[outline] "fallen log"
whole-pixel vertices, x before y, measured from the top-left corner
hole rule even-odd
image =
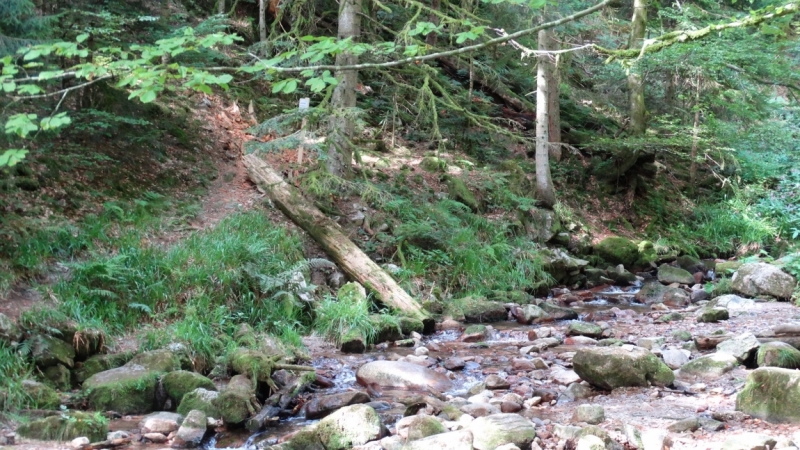
[[[251,179],[264,190],[276,206],[288,217],[312,236],[341,268],[350,276],[376,295],[377,299],[388,305],[420,319],[425,319],[426,315],[419,304],[407,293],[379,266],[366,255],[341,231],[337,224],[326,216],[300,193],[298,189],[290,185],[264,161],[254,154],[244,156],[243,161]]]

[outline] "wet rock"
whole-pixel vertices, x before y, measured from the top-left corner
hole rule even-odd
[[[81,384],[88,378],[97,373],[119,367],[127,363],[134,355],[132,352],[122,352],[124,353],[93,355],[81,364],[83,365],[77,368],[72,372],[74,380],[77,384]]]
[[[520,354],[525,355],[531,352],[542,352],[550,348],[558,346],[561,342],[555,338],[541,338],[531,342],[531,345],[519,348]]]
[[[769,366],[790,369],[795,369],[800,368],[800,351],[786,343],[778,341],[773,341],[761,345],[758,350],[756,360],[758,367],[764,367]]]
[[[662,350],[662,358],[664,362],[669,368],[674,370],[678,369],[687,363],[691,354],[688,350],[671,348],[670,349]]]
[[[6,344],[19,343],[24,335],[21,329],[14,321],[4,314],[0,313],[0,342],[5,342]]]
[[[775,445],[777,441],[770,437],[762,434],[754,433],[745,433],[727,438],[722,446],[722,450],[771,450]]]
[[[139,423],[139,427],[143,434],[146,433],[160,433],[166,435],[178,429],[184,418],[181,414],[166,412],[157,412],[144,417]]]
[[[475,324],[467,327],[462,334],[460,338],[461,342],[481,342],[486,340],[488,333],[487,326],[480,324]]]
[[[606,261],[613,264],[622,264],[627,267],[631,267],[636,263],[639,258],[639,250],[636,244],[624,237],[612,236],[604,239],[597,244],[593,246],[593,252],[598,255]]]
[[[517,322],[524,325],[529,324],[546,319],[548,315],[543,309],[535,305],[529,304],[521,307],[515,308],[515,314]]]
[[[702,261],[692,256],[688,255],[682,255],[677,258],[676,262],[680,268],[685,270],[690,273],[702,272],[706,272],[706,264]]]
[[[531,444],[536,436],[536,432],[532,423],[518,414],[495,414],[488,416],[478,418],[471,423],[468,428],[473,433],[473,446],[475,450],[492,450],[504,444],[512,443],[522,448],[529,448]]]
[[[51,382],[56,389],[63,391],[69,390],[71,386],[71,375],[70,370],[60,363],[56,365],[45,368],[43,374],[46,379]]]
[[[606,446],[603,440],[596,436],[591,435],[587,435],[579,438],[577,443],[576,450],[606,450]]]
[[[180,426],[173,440],[172,445],[173,448],[194,448],[199,446],[205,435],[207,430],[207,418],[204,412],[197,410],[192,410],[186,417]]]
[[[161,433],[153,432],[149,432],[147,433],[143,433],[142,436],[145,440],[144,443],[154,443],[158,444],[165,443],[170,439],[167,436]]]
[[[193,410],[199,410],[204,412],[207,417],[220,418],[221,416],[214,402],[220,394],[214,390],[209,390],[202,388],[198,388],[185,394],[179,403],[177,411],[179,414],[186,415]]]
[[[738,365],[738,360],[732,355],[725,353],[717,353],[709,355],[705,355],[688,362],[681,367],[680,372],[680,377],[693,377],[707,379],[715,379],[734,369]]]
[[[244,375],[237,375],[232,377],[225,389],[212,401],[213,406],[219,411],[220,418],[229,424],[239,424],[243,422],[252,415],[256,413],[255,388],[253,381]]]
[[[93,409],[101,411],[113,411],[123,414],[142,414],[151,412],[154,408],[156,389],[160,373],[137,365],[127,365],[121,367],[97,373],[85,381],[82,386],[83,392],[87,395],[89,404]]]
[[[667,264],[662,264],[658,269],[657,277],[658,281],[664,284],[669,284],[676,283],[688,285],[693,285],[695,281],[692,273],[678,267],[674,267]]]
[[[691,432],[696,430],[700,428],[700,423],[698,417],[689,417],[670,424],[667,429],[672,432]]]
[[[691,333],[685,330],[676,330],[672,332],[672,337],[679,341],[687,341],[692,340],[692,336]]]
[[[380,418],[373,408],[365,405],[358,404],[344,407],[322,419],[317,426],[316,431],[320,441],[326,450],[345,450],[380,438],[382,429]]]
[[[736,336],[717,345],[716,349],[717,353],[727,353],[734,356],[741,364],[753,355],[755,351],[759,348],[760,344],[757,338],[752,333],[748,332]]]
[[[607,276],[613,280],[614,284],[621,286],[627,286],[635,283],[638,281],[637,276],[625,269],[621,264],[615,267],[607,269]]]
[[[402,450],[429,450],[433,449],[442,450],[459,450],[472,449],[473,436],[469,430],[459,430],[438,434],[414,441],[413,441],[402,447]]]
[[[664,314],[654,321],[657,323],[667,323],[684,320],[684,316],[680,313],[676,312],[670,312],[672,313]]]
[[[485,385],[487,389],[492,390],[501,390],[508,389],[510,386],[509,382],[495,374],[490,374],[485,380]]]
[[[597,387],[608,390],[626,386],[648,386],[652,384],[664,386],[671,384],[674,379],[673,373],[665,364],[649,351],[640,347],[628,346],[616,347],[579,348],[573,359],[573,368],[580,378]]]
[[[62,364],[67,367],[72,368],[74,365],[75,352],[72,346],[59,339],[46,335],[36,334],[26,341],[29,345],[31,357],[35,364],[41,368],[49,367],[58,364]]]
[[[399,423],[397,427],[398,431],[398,435],[407,439],[407,441],[413,441],[425,438],[431,436],[447,432],[447,430],[442,424],[440,420],[430,416],[419,415],[417,416],[411,416],[410,420],[403,431],[401,431]]]
[[[443,366],[448,370],[454,371],[461,370],[465,367],[466,362],[462,358],[456,357],[451,357],[444,360]]]
[[[697,322],[708,323],[715,323],[720,321],[729,319],[729,313],[727,309],[721,308],[704,308],[699,311],[697,317]]]
[[[511,368],[513,372],[518,372],[523,371],[525,372],[535,370],[536,368],[532,360],[521,358],[513,358]]]
[[[150,371],[157,372],[166,373],[181,369],[182,365],[181,354],[181,350],[175,351],[168,349],[160,349],[141,353],[133,357],[125,366],[140,366]]]
[[[693,289],[690,294],[690,300],[692,303],[696,303],[700,301],[707,300],[710,296],[708,292],[701,288],[702,289]]]
[[[588,336],[586,337],[596,338],[601,336],[604,330],[599,325],[592,323],[577,321],[571,323],[567,329],[566,334],[569,336]]]
[[[452,381],[443,374],[434,371],[415,364],[396,361],[375,361],[363,365],[357,370],[356,377],[358,382],[364,386],[368,386],[374,384],[384,388],[399,388],[403,389],[424,388],[430,388],[443,393],[452,387]]]
[[[476,418],[479,417],[483,417],[498,414],[502,412],[498,407],[488,403],[470,403],[460,407],[459,410],[464,413]]]
[[[539,307],[543,310],[548,314],[548,320],[554,320],[558,321],[563,320],[576,320],[580,317],[577,312],[571,309],[558,306],[547,302],[539,303]]]
[[[763,367],[754,370],[749,374],[743,389],[738,395],[736,401],[736,409],[752,416],[773,422],[800,422],[800,371],[773,367]]]
[[[410,317],[403,316],[399,318],[399,322],[400,330],[402,334],[407,336],[414,332],[422,334],[425,330],[425,326],[422,320]]]
[[[565,385],[569,385],[580,381],[581,379],[577,373],[572,370],[567,370],[557,367],[552,370],[550,375],[554,381],[558,384]]]
[[[337,410],[345,406],[356,404],[368,403],[371,399],[368,395],[362,392],[354,392],[350,391],[336,394],[318,396],[309,401],[306,405],[305,410],[305,415],[307,419],[316,419],[324,417]]]
[[[162,384],[169,397],[173,399],[176,405],[180,403],[186,393],[190,392],[198,388],[202,388],[208,390],[216,390],[214,383],[209,379],[197,373],[183,370],[178,370],[165,374],[162,378]]]
[[[67,441],[86,436],[92,443],[104,440],[108,432],[108,422],[97,420],[94,414],[72,411],[25,423],[20,425],[16,431],[19,435],[27,438],[48,441]]]
[[[562,394],[567,398],[574,400],[578,400],[588,398],[594,395],[594,393],[590,387],[581,383],[572,383],[564,390]]]
[[[797,284],[795,278],[784,272],[779,268],[770,264],[764,263],[748,263],[741,266],[731,278],[731,288],[738,293],[753,297],[761,295],[767,295],[782,299],[786,299],[790,298]]]
[[[268,447],[271,450],[325,450],[314,427],[308,427],[293,434],[290,439],[276,446]]]
[[[60,398],[57,392],[52,388],[42,383],[32,380],[23,380],[21,383],[21,387],[25,394],[29,396],[32,402],[33,407],[41,409],[55,409],[59,407],[60,403]],[[2,403],[2,396],[0,393],[0,403]]]
[[[605,413],[604,409],[601,405],[591,404],[584,404],[577,407],[573,416],[573,422],[583,422],[595,425],[605,421]]]
[[[668,303],[672,305],[683,306],[689,304],[689,296],[681,289],[665,286],[658,282],[652,281],[644,283],[640,291],[635,294],[634,298],[637,302],[649,305],[664,303]]]
[[[637,346],[645,348],[649,350],[660,348],[665,342],[665,338],[661,337],[644,337],[637,340]]]

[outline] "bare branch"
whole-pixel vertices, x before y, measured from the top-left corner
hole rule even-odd
[[[98,82],[107,79],[113,78],[113,74],[107,74],[87,82],[74,86],[60,90],[48,93],[28,96],[12,96],[11,98],[16,101],[27,100],[51,97],[51,96],[64,95],[64,96],[71,91],[81,89]]]

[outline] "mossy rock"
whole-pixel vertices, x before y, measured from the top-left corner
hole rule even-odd
[[[674,380],[674,374],[663,362],[648,350],[638,347],[598,347],[596,348],[579,348],[573,359],[573,369],[581,378],[594,386],[607,390],[621,387],[636,386],[646,387],[652,384],[660,386],[670,385]]]
[[[602,339],[597,342],[597,346],[602,347],[618,347],[624,345],[625,343],[624,341],[616,338],[605,338],[607,339]]]
[[[441,409],[440,417],[444,418],[445,420],[456,421],[464,414],[460,409],[452,405],[447,404]],[[447,417],[441,417],[445,415]]]
[[[697,377],[705,379],[715,379],[734,369],[738,365],[738,361],[734,356],[727,353],[712,353],[714,354],[705,355],[692,360],[680,367],[680,375],[683,377]]]
[[[182,363],[180,350],[176,352],[168,349],[161,349],[159,350],[149,351],[141,353],[133,357],[125,366],[141,366],[150,371],[166,373],[182,369]]]
[[[424,170],[428,172],[445,172],[447,169],[447,162],[440,158],[432,156],[425,156],[420,162],[420,167]]]
[[[639,258],[639,250],[636,244],[626,238],[617,236],[610,236],[593,246],[594,253],[598,255],[606,261],[613,264],[622,264],[626,267],[632,267]]]
[[[718,262],[716,265],[716,271],[720,276],[731,275],[741,267],[744,263],[741,261],[725,261],[723,262]]]
[[[695,282],[693,275],[687,271],[679,267],[674,267],[667,264],[662,264],[658,269],[657,277],[660,282],[665,284],[680,283],[680,284],[693,285]]]
[[[301,430],[293,435],[292,438],[287,441],[276,446],[270,447],[273,450],[326,450],[320,441],[319,437],[314,426],[305,429]]]
[[[721,308],[705,308],[700,310],[697,316],[697,322],[704,323],[715,323],[720,321],[729,319],[729,313],[727,309]]]
[[[178,405],[178,414],[185,416],[194,410],[203,411],[208,417],[212,417],[216,419],[222,418],[214,402],[219,396],[219,392],[201,388],[198,388],[185,394]]]
[[[186,393],[181,399],[177,409],[178,413],[185,416],[193,410],[198,410],[203,411],[209,417],[220,418],[221,414],[214,403],[220,393],[215,390],[209,390],[202,388],[198,388]]]
[[[692,274],[698,272],[705,272],[706,266],[704,262],[693,256],[689,255],[682,255],[677,258],[677,263],[679,267],[687,271]]]
[[[365,288],[360,284],[356,282],[349,282],[341,286],[337,292],[337,299],[340,301],[354,302],[354,303],[366,301],[367,297]]]
[[[736,410],[741,411],[751,416],[772,422],[783,422],[800,423],[800,371],[774,367],[760,367],[749,374],[743,389],[737,396],[736,403]]]
[[[507,319],[507,314],[504,304],[497,302],[489,301],[484,297],[471,296],[463,298],[456,302],[460,307],[461,311],[464,315],[464,320],[468,323],[480,323],[502,321]]]
[[[370,314],[370,322],[375,330],[375,343],[388,342],[402,339],[404,334],[398,321],[394,320],[393,317],[380,314]]]
[[[108,432],[108,421],[99,414],[92,414],[75,411],[67,413],[51,416],[20,425],[17,429],[17,433],[24,437],[31,439],[50,441],[70,441],[79,437],[87,437],[91,443],[105,440]]]
[[[230,381],[223,391],[212,402],[219,412],[220,417],[228,424],[238,424],[242,423],[257,412],[256,407],[255,387],[253,382],[247,377],[243,375],[235,375]]]
[[[422,320],[416,318],[406,317],[400,317],[399,320],[400,325],[400,329],[403,335],[407,336],[414,332],[422,334],[424,330],[424,325]]]
[[[125,364],[132,359],[135,354],[132,352],[122,352],[124,353],[96,355],[92,356],[82,363],[80,363],[80,367],[73,370],[73,376],[75,383],[79,385],[94,374],[119,367]]]
[[[182,399],[186,393],[193,391],[198,388],[203,388],[207,390],[216,390],[214,383],[209,379],[197,373],[183,370],[171,372],[163,376],[161,380],[163,386],[169,397],[175,400],[175,404],[180,404]]]
[[[636,267],[646,267],[658,260],[658,255],[653,243],[649,241],[645,240],[640,242],[637,246],[638,253],[638,257],[634,265]]]
[[[83,392],[87,395],[89,404],[94,409],[100,411],[114,411],[124,415],[129,414],[143,414],[151,412],[154,408],[156,389],[161,373],[147,369],[141,366],[133,365],[128,365],[101,372],[92,376],[83,383]]]
[[[667,323],[676,321],[680,321],[684,319],[683,315],[677,312],[672,312],[661,316],[654,321],[657,323]],[[688,337],[691,338],[691,335]]]
[[[756,359],[758,367],[776,367],[790,369],[796,369],[800,368],[800,351],[787,343],[779,341],[773,341],[761,345],[758,350]]]
[[[271,378],[275,363],[283,356],[281,355],[269,355],[257,350],[239,348],[231,354],[229,360],[230,366],[234,373],[244,375],[249,378],[262,382],[268,382]]]
[[[342,353],[363,353],[366,351],[367,343],[367,338],[361,330],[355,329],[349,329],[340,337],[340,344],[339,348]]]
[[[17,343],[21,341],[23,334],[22,329],[10,318],[4,314],[0,313],[0,342],[4,342],[7,344]]]
[[[57,389],[63,391],[69,390],[71,387],[71,374],[69,369],[63,365],[57,363],[57,365],[48,367],[43,370],[43,377]]]
[[[480,202],[462,179],[455,177],[449,176],[445,178],[449,194],[451,198],[469,207],[472,211],[478,213],[481,209]]]
[[[243,347],[257,347],[257,342],[255,332],[251,326],[246,323],[242,323],[234,334],[233,337],[237,344]]]
[[[412,441],[421,439],[430,436],[447,432],[447,430],[440,421],[433,417],[418,414],[408,427],[407,440]]]
[[[380,438],[382,429],[380,417],[372,407],[361,404],[357,404],[343,407],[320,421],[316,430],[317,435],[326,450],[344,450],[365,444],[370,441]]]
[[[569,308],[562,307],[546,302],[541,302],[538,306],[547,313],[549,318],[553,320],[576,320],[580,317],[577,312]]]
[[[672,332],[672,337],[678,340],[683,342],[692,340],[692,336],[691,333],[685,330],[676,330]]]
[[[585,336],[589,337],[594,338],[600,337],[603,332],[603,328],[596,324],[587,322],[575,321],[570,324],[566,332],[567,336]]]
[[[31,357],[36,365],[42,368],[53,366],[58,364],[62,364],[70,368],[74,366],[75,351],[72,346],[59,339],[47,335],[37,334],[32,337],[27,341],[30,346]]]
[[[33,380],[23,380],[21,384],[21,388],[31,399],[31,406],[40,409],[56,409],[60,406],[61,402],[59,395],[54,389],[47,385]]]

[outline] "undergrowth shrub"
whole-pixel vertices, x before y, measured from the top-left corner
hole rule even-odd
[[[0,411],[12,411],[24,408],[29,406],[32,400],[22,387],[23,380],[30,378],[33,370],[31,365],[18,350],[5,344],[4,342],[0,342]]]

